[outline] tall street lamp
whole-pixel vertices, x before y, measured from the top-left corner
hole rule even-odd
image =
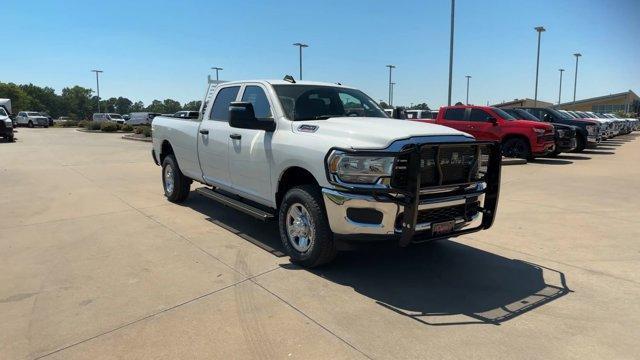
[[[390,107],[392,104],[392,69],[396,67],[395,65],[387,65],[385,66],[389,68],[389,81],[388,85],[389,89],[389,97],[388,99]]]
[[[211,67],[211,69],[216,71],[216,82],[219,82],[219,71],[223,70],[223,68],[219,67]]]
[[[97,70],[93,69],[95,70],[91,70],[91,72],[95,72],[96,76],[96,81],[97,89],[96,87],[97,93],[97,103],[98,113],[100,113],[100,102],[99,83],[99,73],[100,73],[104,72],[101,70]]]
[[[580,53],[574,53],[576,54],[572,54],[576,57],[575,73],[574,84],[574,88],[573,101],[575,104],[576,96],[577,83],[578,65],[579,56],[580,57],[583,55]]]
[[[538,107],[537,106],[538,81],[539,67],[540,52],[541,34],[541,33],[545,31],[546,31],[544,27],[541,26],[533,28],[538,32],[537,58],[536,65],[535,90],[534,101],[534,107]]]
[[[295,43],[292,45],[300,47],[299,48],[299,79],[302,80],[302,49],[308,47],[308,45],[307,44],[299,43]]]
[[[466,87],[466,104],[469,105],[469,85],[471,76],[467,75],[465,76],[467,80]]]
[[[558,104],[562,103],[561,102],[562,85],[563,71],[564,73],[565,69],[559,69],[560,75],[559,91]]]
[[[448,106],[452,105],[451,104],[452,90],[452,79],[453,57],[454,35],[454,22],[455,4],[455,0],[451,0],[451,13],[450,36],[450,47],[449,68],[449,72],[448,95]]]
[[[391,87],[391,93],[390,104],[388,105],[393,106],[393,100],[394,90],[394,86],[397,84],[394,82],[392,82],[390,83]]]

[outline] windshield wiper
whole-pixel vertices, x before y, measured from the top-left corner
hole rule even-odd
[[[323,120],[328,119],[334,116],[332,115],[319,115],[314,117],[315,120]]]

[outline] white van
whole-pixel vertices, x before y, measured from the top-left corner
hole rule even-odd
[[[130,114],[130,118],[126,123],[130,125],[150,125],[152,122],[153,118],[161,114],[156,113],[144,112],[143,112],[134,112]]]
[[[124,124],[125,122],[124,118],[119,114],[113,113],[94,113],[93,116],[92,120],[97,122],[106,121],[110,121],[115,122],[120,124]]]

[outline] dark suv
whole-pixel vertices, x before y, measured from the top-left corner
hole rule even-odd
[[[597,121],[582,119],[574,119],[554,109],[548,108],[536,108],[524,107],[521,108],[541,120],[548,123],[555,123],[576,126],[577,128],[576,138],[577,142],[576,152],[581,152],[588,146],[595,146],[600,142],[599,133],[599,125]]]
[[[556,146],[554,152],[549,155],[556,156],[563,152],[569,152],[575,150],[577,147],[577,142],[576,138],[577,134],[577,127],[575,126],[556,123],[551,123],[555,129],[555,142]],[[522,109],[502,109],[517,119],[522,119],[534,121],[542,121],[530,113]]]

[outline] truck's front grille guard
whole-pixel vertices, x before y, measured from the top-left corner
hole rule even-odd
[[[483,180],[487,185],[483,192],[485,196],[483,205],[479,210],[483,213],[482,222],[478,227],[455,231],[441,237],[448,237],[462,235],[491,227],[494,221],[499,195],[501,164],[502,158],[499,143],[485,141],[469,142],[412,144],[398,152],[389,152],[368,150],[348,151],[360,155],[379,155],[400,157],[401,156],[408,156],[407,173],[407,182],[405,188],[364,188],[339,184],[342,188],[357,193],[372,194],[377,201],[398,203],[404,207],[401,236],[399,246],[407,246],[414,237],[421,191],[428,190],[446,190],[455,187],[463,189]],[[476,167],[481,159],[481,147],[486,146],[489,153],[487,171],[481,179],[471,179],[472,172],[471,170],[466,182],[442,185],[442,181],[444,177],[440,164],[440,149],[444,147],[459,147],[462,146],[476,146],[476,155],[472,168]],[[438,185],[430,186],[421,186],[421,159],[422,149],[426,146],[435,148],[435,161],[438,177]],[[432,199],[437,200],[437,196]]]

